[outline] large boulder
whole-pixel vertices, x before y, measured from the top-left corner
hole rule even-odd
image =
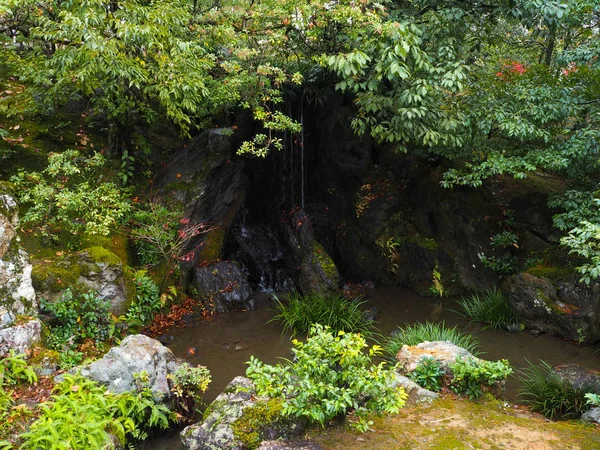
[[[503,288],[509,303],[519,318],[527,328],[536,329],[549,334],[568,338],[581,343],[591,344],[600,341],[600,283],[594,281],[588,286],[578,282],[578,274],[559,269],[533,272],[540,276],[529,273],[523,273],[512,276],[504,283]]]
[[[449,341],[426,341],[413,346],[403,345],[401,349],[395,357],[402,367],[401,372],[405,374],[411,374],[424,359],[431,358],[435,359],[440,364],[440,368],[447,374],[451,374],[450,366],[460,358],[464,360],[470,359],[479,360],[464,348],[460,347]]]
[[[281,226],[282,234],[288,248],[288,266],[297,268],[297,286],[304,293],[319,292],[338,289],[339,273],[335,264],[325,249],[315,239],[311,220],[307,213],[301,209],[283,212],[281,219]]]
[[[102,358],[92,363],[73,370],[79,370],[82,375],[107,387],[111,392],[120,393],[138,389],[135,374],[146,372],[148,376],[148,383],[157,401],[164,401],[171,397],[167,375],[174,372],[181,363],[179,359],[175,357],[171,350],[165,347],[158,341],[144,335],[130,335],[125,338],[118,347],[113,348]]]
[[[215,449],[234,450],[242,450],[245,446],[235,438],[232,426],[235,421],[242,416],[243,411],[254,404],[255,389],[251,380],[243,377],[235,377],[226,388],[214,401],[208,408],[202,423],[189,426],[182,431],[181,438],[184,447],[189,450],[211,450]]]
[[[68,288],[80,292],[94,291],[101,299],[109,301],[110,305],[110,311],[117,316],[126,313],[134,294],[133,275],[130,268],[115,254],[101,246],[93,246],[79,252],[60,256],[54,259],[46,259],[35,262],[32,275],[34,284],[39,296],[49,301],[54,301],[58,299],[63,291]]]
[[[221,261],[214,263],[194,268],[194,279],[193,283],[204,303],[207,309],[221,313],[238,310],[250,310],[254,309],[255,304],[250,286],[246,275],[241,269],[238,263],[230,261]]]
[[[236,377],[206,410],[203,422],[186,427],[181,434],[181,439],[185,448],[189,450],[242,450],[258,444],[261,440],[270,441],[281,438],[288,439],[296,435],[302,430],[301,426],[287,419],[283,419],[279,414],[265,409],[266,399],[257,398],[255,387],[252,381],[244,377]],[[287,447],[272,447],[281,449],[298,448],[315,449],[319,447],[292,447],[290,443]]]
[[[600,372],[578,364],[562,364],[553,367],[553,372],[557,374],[559,378],[573,388],[573,390],[580,391],[587,393],[591,393],[600,394]]]
[[[199,263],[204,264],[222,259],[225,238],[244,200],[247,182],[243,172],[244,166],[242,158],[238,158],[235,153],[237,141],[232,129],[209,129],[200,134],[185,146],[175,152],[164,171],[160,174],[156,182],[160,195],[174,199],[181,204],[184,209],[189,225],[207,224],[211,227],[209,232],[200,235],[189,243],[188,256],[182,264],[187,271]]]
[[[20,248],[19,242],[16,231],[18,227],[18,207],[9,185],[5,183],[0,183],[0,329],[9,327],[20,316],[29,316],[36,315],[37,311],[36,295],[32,284],[31,275],[32,267],[27,253]]]
[[[33,319],[21,324],[17,324],[7,328],[0,329],[0,355],[8,354],[10,350],[14,350],[16,354],[27,354],[30,348],[36,344],[41,340],[41,322],[37,319]]]

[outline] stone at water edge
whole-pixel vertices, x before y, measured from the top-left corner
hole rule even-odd
[[[253,310],[255,306],[251,288],[246,275],[241,269],[238,263],[231,261],[221,261],[204,266],[194,268],[194,284],[207,309],[222,313],[239,310]]]
[[[86,366],[74,368],[73,373],[80,371],[82,375],[107,387],[111,392],[118,393],[137,390],[134,373],[147,372],[149,377],[148,383],[157,401],[163,401],[171,397],[167,375],[175,371],[183,361],[176,357],[171,350],[164,346],[158,341],[142,334],[127,336],[118,347],[114,347],[102,358]]]
[[[410,406],[418,404],[430,404],[439,397],[439,394],[424,388],[408,378],[397,373],[395,375],[394,385],[403,388],[408,397],[405,406]]]
[[[8,354],[11,349],[17,354],[27,354],[30,348],[41,341],[41,322],[36,319],[27,322],[9,327],[4,329],[0,329],[0,355]]]
[[[236,450],[241,450],[245,447],[235,439],[232,425],[242,414],[245,409],[251,407],[254,403],[255,388],[253,382],[247,378],[239,376],[231,381],[225,389],[213,402],[208,408],[210,412],[203,422],[186,427],[181,433],[181,439],[184,447],[189,450],[211,450],[215,449]]]
[[[442,370],[450,375],[450,370],[449,366],[455,363],[459,357],[465,360],[471,358],[479,362],[479,360],[466,350],[449,341],[427,341],[414,346],[403,345],[401,349],[395,357],[401,364],[403,368],[402,373],[407,374],[413,372],[424,358],[432,358],[439,362]]]
[[[587,411],[581,416],[581,420],[585,422],[600,424],[600,407],[596,407]]]
[[[575,391],[583,391],[586,393],[600,394],[600,372],[588,368],[582,365],[576,364],[561,364],[553,367],[553,370],[558,376],[562,380],[572,387]]]
[[[187,427],[180,434],[184,448],[188,450],[242,450],[247,448],[245,444],[236,439],[234,431],[235,422],[242,417],[245,411],[258,405],[260,400],[266,400],[257,397],[254,384],[250,379],[239,376],[232,380],[222,393],[207,407],[205,419],[201,422]],[[268,440],[293,437],[302,431],[302,427],[298,424],[288,420],[260,424],[264,427],[261,431]],[[282,450],[296,447],[278,447]]]

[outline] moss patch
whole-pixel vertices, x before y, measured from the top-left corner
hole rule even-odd
[[[46,260],[34,262],[32,272],[32,280],[34,288],[38,291],[45,291],[58,292],[77,284],[78,279],[81,274],[81,266],[75,263],[71,260],[67,258],[63,258],[54,261]]]
[[[127,237],[123,235],[100,236],[96,235],[84,235],[81,240],[83,247],[102,247],[114,254],[125,264],[131,264],[131,257],[129,249],[129,241]]]
[[[94,246],[86,249],[81,252],[86,253],[89,258],[95,263],[99,263],[106,264],[110,266],[120,265],[122,262],[120,258],[116,255],[110,251],[103,247],[99,246]]]
[[[324,248],[317,241],[313,241],[312,252],[313,256],[313,260],[317,262],[323,271],[328,280],[336,281],[339,276],[338,270],[333,261]]]
[[[535,448],[541,450],[553,450],[557,448],[584,449],[600,448],[600,436],[594,427],[572,422],[549,422],[539,415],[531,413],[521,408],[505,408],[497,402],[481,403],[459,400],[452,397],[444,397],[430,406],[415,406],[402,409],[396,417],[372,417],[374,432],[359,435],[345,427],[320,432],[314,431],[312,437],[317,443],[330,450],[364,449],[374,450],[427,448],[436,449],[462,449],[479,448],[488,449],[511,448]]]
[[[245,409],[240,417],[232,424],[232,428],[235,438],[250,450],[257,449],[264,437],[265,428],[271,427],[282,421],[283,400],[274,398],[275,399],[260,400],[253,406]]]
[[[570,267],[560,267],[536,266],[527,270],[528,274],[538,277],[543,277],[548,279],[552,282],[563,281],[567,281],[573,278],[573,275],[575,275],[575,270]]]

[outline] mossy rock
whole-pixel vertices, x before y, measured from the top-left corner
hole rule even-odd
[[[284,430],[290,427],[290,420],[283,417],[283,400],[279,398],[259,400],[252,406],[244,410],[241,416],[231,425],[235,438],[250,450],[258,448],[261,442],[274,434],[280,436],[283,434],[277,430]]]
[[[116,234],[110,236],[88,235],[84,235],[81,240],[82,245],[84,248],[97,247],[101,247],[104,249],[109,251],[118,257],[120,262],[127,264],[131,264],[131,256],[129,239],[125,235]]]
[[[527,270],[527,273],[536,277],[541,277],[549,279],[553,283],[560,281],[569,281],[577,276],[575,269],[571,267],[558,267],[540,266],[536,266]]]

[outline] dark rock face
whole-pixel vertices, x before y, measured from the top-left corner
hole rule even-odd
[[[246,275],[237,263],[230,261],[221,261],[199,267],[195,267],[193,271],[194,278],[193,283],[204,302],[207,309],[221,313],[238,310],[250,310],[254,309],[254,301],[249,283]]]
[[[570,385],[575,390],[592,393],[600,394],[600,372],[593,370],[578,364],[564,364],[553,367],[554,371],[559,377],[561,379]]]
[[[213,228],[210,232],[201,235],[189,245],[190,258],[186,265],[188,269],[198,262],[211,262],[221,258],[226,236],[245,197],[246,181],[243,172],[243,160],[235,157],[234,141],[229,130],[219,129],[211,129],[202,133],[184,148],[180,149],[169,162],[166,168],[157,181],[161,194],[167,196],[172,196],[183,205],[190,225],[205,223]]]
[[[339,281],[339,274],[334,262],[323,247],[315,240],[311,220],[307,213],[301,209],[296,209],[289,212],[284,212],[281,221],[281,227],[283,238],[288,247],[289,261],[290,267],[297,267],[297,284],[302,293],[318,292],[337,289]]]
[[[600,283],[593,283],[589,286],[579,283],[576,275],[564,280],[551,280],[545,277],[538,277],[528,273],[521,273],[508,279],[502,287],[508,299],[509,303],[516,313],[518,318],[529,328],[537,329],[552,335],[561,336],[583,343],[594,343],[600,341]]]
[[[243,264],[249,270],[249,281],[263,291],[270,291],[283,292],[296,290],[291,275],[295,272],[287,267],[285,259],[286,246],[272,225],[263,223],[248,225],[241,223],[233,226],[231,239],[235,241],[234,259]]]

